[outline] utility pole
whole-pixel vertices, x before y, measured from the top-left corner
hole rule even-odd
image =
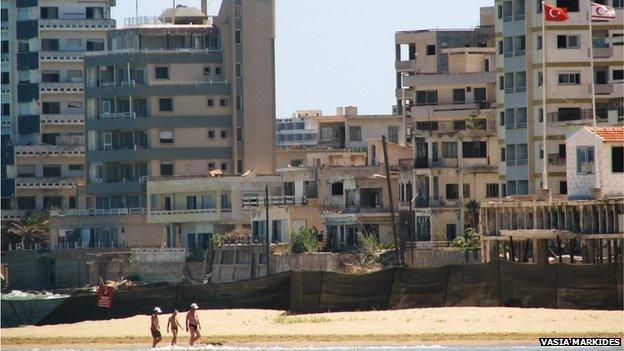
[[[266,208],[265,215],[266,227],[265,225],[266,231],[266,267],[267,277],[269,274],[269,267],[270,245],[270,236],[269,227],[270,229],[269,220],[269,189],[268,185],[265,185],[265,202]]]
[[[388,156],[387,151],[386,139],[385,135],[382,135],[382,146],[384,158],[385,168],[386,181],[388,194],[390,205],[391,218],[392,224],[393,234],[395,249],[395,261],[398,266],[402,266],[403,262],[400,250],[400,244],[398,235],[397,226],[394,209],[393,197],[391,185],[390,173]]]

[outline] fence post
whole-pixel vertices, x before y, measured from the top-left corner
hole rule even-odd
[[[499,301],[499,307],[503,307],[502,298],[502,286],[500,270],[500,263],[501,261],[499,257],[495,262],[496,262],[497,268],[498,289]]]
[[[442,307],[446,307],[447,306],[447,302],[449,283],[451,271],[451,266],[453,266],[449,264],[448,266],[447,264],[447,274],[445,287],[444,298],[444,306]]]

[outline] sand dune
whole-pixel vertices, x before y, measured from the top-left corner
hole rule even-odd
[[[436,342],[499,341],[520,340],[528,342],[537,342],[537,336],[622,336],[624,332],[624,311],[595,311],[501,308],[450,307],[385,311],[331,313],[300,315],[289,315],[282,311],[268,310],[204,310],[199,312],[203,328],[204,342],[245,343],[270,343],[279,344],[293,342],[301,344],[325,342],[345,344],[363,342],[403,343]],[[149,341],[149,316],[142,315],[129,318],[40,327],[30,326],[2,330],[1,339],[3,345],[84,344],[143,343]],[[161,325],[166,342],[170,335],[165,332],[167,313],[161,317]],[[184,343],[189,335],[184,330],[179,334]],[[181,314],[179,320],[183,324],[185,314]]]

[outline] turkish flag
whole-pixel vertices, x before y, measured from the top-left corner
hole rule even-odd
[[[569,16],[566,9],[553,6],[544,3],[546,18],[547,21],[555,21],[559,22],[568,20]]]

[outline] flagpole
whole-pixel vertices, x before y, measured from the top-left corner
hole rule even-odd
[[[546,148],[547,131],[546,91],[546,44],[547,42],[545,32],[545,21],[546,15],[545,0],[542,0],[541,4],[542,8],[542,110],[543,117],[542,115],[543,124],[542,128],[543,136],[543,156],[542,189],[548,190],[548,182],[547,159],[547,146]]]
[[[591,80],[591,88],[592,108],[591,110],[593,123],[594,145],[594,165],[595,187],[597,189],[601,188],[601,183],[599,174],[600,170],[599,166],[598,147],[597,122],[596,109],[595,86],[594,57],[593,59],[593,36],[592,13],[592,5],[590,0],[589,3],[588,17],[589,23],[589,45],[590,67],[591,72],[590,76]]]

